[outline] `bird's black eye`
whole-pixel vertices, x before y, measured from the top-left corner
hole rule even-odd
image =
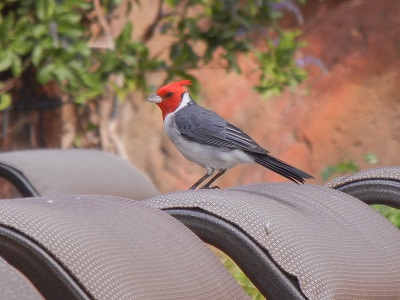
[[[173,92],[168,92],[165,96],[165,98],[171,98],[169,97],[173,96]]]

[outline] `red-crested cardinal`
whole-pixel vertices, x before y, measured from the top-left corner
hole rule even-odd
[[[304,183],[305,179],[314,177],[282,161],[271,156],[268,151],[260,146],[250,137],[240,129],[229,123],[217,114],[195,103],[184,86],[192,84],[189,79],[168,84],[162,87],[154,94],[149,96],[147,100],[157,104],[161,110],[164,122],[164,130],[168,136],[185,158],[206,169],[207,173],[194,184],[190,189],[196,188],[216,171],[219,172],[201,188],[211,188],[210,185],[230,168],[242,163],[257,163],[279,174],[296,183]]]

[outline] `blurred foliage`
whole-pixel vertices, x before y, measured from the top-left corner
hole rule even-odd
[[[274,47],[269,41],[269,51],[265,51],[263,52],[255,50],[260,64],[261,73],[260,84],[254,88],[255,90],[267,97],[277,95],[284,91],[287,86],[294,88],[307,77],[305,70],[297,66],[297,64],[294,58],[296,50],[305,44],[297,42],[297,38],[302,33],[298,31],[292,32],[281,32],[278,47]]]
[[[333,176],[341,175],[341,176],[346,174],[353,173],[359,171],[359,167],[354,161],[350,160],[340,160],[336,165],[332,165],[328,166],[323,170],[322,175],[323,180],[327,181],[327,180]]]
[[[278,94],[287,86],[294,86],[305,78],[305,72],[295,63],[295,52],[304,45],[298,41],[299,32],[283,31],[277,23],[285,10],[295,15],[298,20],[302,21],[299,6],[306,0],[254,0],[245,2],[238,0],[212,1],[208,0],[160,0],[156,19],[150,25],[141,39],[132,41],[133,26],[128,16],[133,8],[140,10],[140,1],[136,0],[125,1],[115,0],[92,1],[78,0],[63,1],[51,0],[2,0],[0,6],[0,109],[4,109],[12,105],[11,92],[25,72],[32,72],[40,85],[56,83],[64,94],[76,102],[81,103],[97,97],[103,93],[106,85],[111,84],[115,92],[122,95],[129,91],[148,89],[145,74],[161,70],[166,71],[168,81],[177,77],[191,79],[196,81],[189,71],[204,67],[216,60],[219,68],[241,72],[236,55],[242,53],[254,53],[259,65],[260,83],[255,89],[266,96]],[[125,25],[123,31],[116,36],[111,36],[107,29],[110,25],[112,13],[121,5],[127,5]],[[173,42],[162,53],[151,55],[147,43],[158,34],[173,36]],[[100,30],[100,37],[111,39],[108,45],[100,47],[92,42],[99,37]],[[169,60],[161,59],[166,53]]]
[[[359,171],[359,165],[352,160],[348,160],[343,158],[343,159],[339,161],[336,165],[326,167],[322,173],[322,177],[325,181],[329,179],[332,175],[348,175],[353,173]],[[390,207],[383,205],[373,205],[371,206],[384,216],[390,221],[397,227],[400,228],[400,210]],[[366,153],[363,157],[364,162],[371,164],[376,164],[378,161],[378,157],[373,153]]]
[[[376,154],[372,153],[366,153],[364,156],[364,161],[371,164],[376,164],[378,162],[378,158]]]
[[[89,40],[94,37],[89,29],[93,21],[89,18],[89,14],[95,10],[92,2],[80,0],[65,1],[45,0],[3,0],[0,5],[0,72],[6,72],[6,76],[2,76],[0,87],[4,96],[10,89],[8,86],[13,79],[20,78],[23,73],[33,69],[37,80],[41,85],[45,85],[52,81],[56,82],[65,94],[73,97],[75,102],[82,102],[97,97],[104,91],[104,87],[112,74],[117,74],[123,78],[120,89],[130,89],[134,87],[145,88],[144,72],[155,70],[162,62],[150,58],[148,49],[141,43],[131,41],[132,24],[128,23],[120,34],[111,45],[103,49],[90,46]],[[120,1],[105,1],[108,7],[114,7]],[[2,98],[0,106],[5,107],[7,98]],[[101,8],[107,12],[107,8]]]
[[[216,248],[211,247],[212,250],[224,265],[227,270],[229,271],[239,284],[253,300],[264,300],[265,298],[258,290],[243,272],[235,263],[231,258],[221,251]]]
[[[351,159],[346,159],[344,156],[336,165],[332,165],[328,166],[323,170],[322,174],[322,178],[325,182],[326,181],[333,176],[341,176],[359,171],[359,165]],[[373,153],[366,153],[363,157],[364,162],[371,164],[375,164],[379,161],[378,160],[377,156]]]
[[[187,1],[182,5],[182,1],[174,0],[167,0],[168,5],[179,8],[178,18],[175,14],[167,15],[161,25],[163,32],[176,36],[177,40],[171,46],[169,57],[174,62],[169,74],[168,80],[175,76],[187,77],[186,70],[201,68],[213,61],[217,61],[217,66],[229,70],[234,70],[240,73],[241,69],[238,63],[238,53],[253,53],[257,62],[260,78],[259,85],[254,88],[265,96],[277,95],[289,86],[293,87],[306,78],[306,72],[295,63],[295,52],[305,44],[297,39],[300,35],[300,31],[284,31],[278,26],[278,21],[282,16],[282,10],[290,11],[297,17],[298,21],[302,22],[300,10],[297,4],[304,4],[306,1],[286,0],[254,0],[250,1],[228,0],[223,1],[193,0]],[[197,45],[202,45],[206,49],[199,53],[195,51]],[[198,9],[200,5],[203,9]]]
[[[400,228],[400,210],[398,209],[382,205],[373,205],[374,210],[375,209],[384,216],[397,227]]]

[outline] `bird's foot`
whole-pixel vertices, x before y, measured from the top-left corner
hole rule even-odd
[[[220,187],[218,186],[211,186],[213,187],[208,186],[204,186],[198,189],[220,189]],[[196,187],[193,187],[189,188],[189,190],[193,190],[197,188]]]
[[[218,186],[213,186],[211,187],[207,185],[204,186],[200,188],[203,189],[220,189],[220,187]]]

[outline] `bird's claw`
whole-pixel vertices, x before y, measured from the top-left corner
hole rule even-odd
[[[204,186],[200,189],[220,189],[220,187],[218,186],[211,186],[213,187],[208,186]]]

